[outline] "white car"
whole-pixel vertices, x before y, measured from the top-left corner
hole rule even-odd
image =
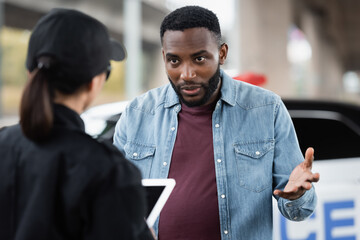
[[[90,108],[80,115],[83,120],[85,125],[85,131],[90,135],[94,137],[94,138],[107,140],[112,142],[114,131],[115,133],[115,126],[125,108],[129,101],[122,101],[100,105]]]
[[[360,119],[360,106],[334,102],[316,101],[284,101],[293,120],[300,145],[303,151],[308,147],[314,147],[315,151],[315,161],[313,165],[313,172],[320,172],[320,181],[314,184],[318,197],[318,203],[314,214],[308,220],[301,222],[295,222],[289,221],[282,217],[275,206],[276,202],[274,200],[274,240],[353,240],[360,239]]]
[[[315,160],[312,171],[320,173],[320,182],[314,184],[318,197],[318,204],[315,212],[308,220],[301,222],[291,222],[282,217],[278,211],[274,199],[274,240],[353,240],[360,239],[360,106],[343,103],[320,101],[284,100],[294,123],[300,145],[303,152],[309,147],[313,147],[315,151]],[[86,130],[92,136],[111,141],[113,136],[116,123],[128,102],[111,103],[89,109],[82,116],[85,122]]]

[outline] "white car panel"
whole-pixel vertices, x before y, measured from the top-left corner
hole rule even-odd
[[[274,240],[353,240],[360,239],[360,158],[351,158],[349,159],[342,159],[315,161],[313,165],[313,172],[320,172],[320,181],[314,184],[318,197],[318,202],[317,207],[313,215],[308,219],[302,222],[294,222],[284,219],[277,209],[276,202],[274,199]]]

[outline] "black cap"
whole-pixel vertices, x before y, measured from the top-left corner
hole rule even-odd
[[[95,76],[106,71],[110,60],[120,61],[125,59],[126,55],[125,48],[118,42],[110,38],[106,27],[99,21],[85,14],[75,10],[65,9],[53,9],[46,15],[39,20],[34,29],[30,38],[28,49],[26,64],[27,69],[31,72],[39,66],[39,57],[45,56],[49,56],[55,59],[57,71],[60,71],[65,81],[67,76],[80,82],[78,83],[89,81]]]

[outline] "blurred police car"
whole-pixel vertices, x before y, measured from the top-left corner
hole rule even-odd
[[[274,200],[274,240],[353,240],[360,239],[360,106],[336,102],[320,101],[284,100],[294,124],[302,152],[308,147],[313,147],[315,151],[315,160],[312,171],[320,173],[320,182],[314,184],[318,195],[318,203],[316,211],[308,220],[301,222],[292,222],[287,220],[279,214]],[[84,120],[87,132],[96,138],[111,141],[113,136],[116,123],[128,102],[124,101],[93,107],[81,115]]]
[[[320,182],[314,184],[318,197],[318,202],[316,211],[308,220],[301,222],[292,222],[287,220],[279,214],[277,210],[274,210],[274,239],[285,240],[353,240],[360,239],[360,107],[355,105],[335,102],[321,101],[311,101],[285,100],[284,102],[288,109],[294,123],[300,145],[303,153],[307,147],[314,147],[315,151],[315,161],[313,165],[313,172],[320,172]],[[276,204],[274,200],[274,209]]]
[[[113,135],[115,131],[115,126],[125,108],[129,101],[122,101],[118,102],[110,103],[92,107],[80,115],[83,120],[85,125],[85,131],[90,135],[97,139],[109,141],[113,141]]]

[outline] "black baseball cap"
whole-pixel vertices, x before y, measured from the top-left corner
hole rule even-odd
[[[110,38],[106,27],[100,22],[94,18],[79,11],[68,9],[61,9],[57,8],[52,10],[40,19],[34,28],[29,43],[26,64],[27,69],[31,72],[39,67],[39,59],[43,56],[48,56],[55,59],[57,72],[59,70],[64,81],[70,79],[79,83],[85,83],[91,80],[95,76],[105,71],[109,65],[110,60],[121,61],[126,58],[126,51],[122,44]]]

